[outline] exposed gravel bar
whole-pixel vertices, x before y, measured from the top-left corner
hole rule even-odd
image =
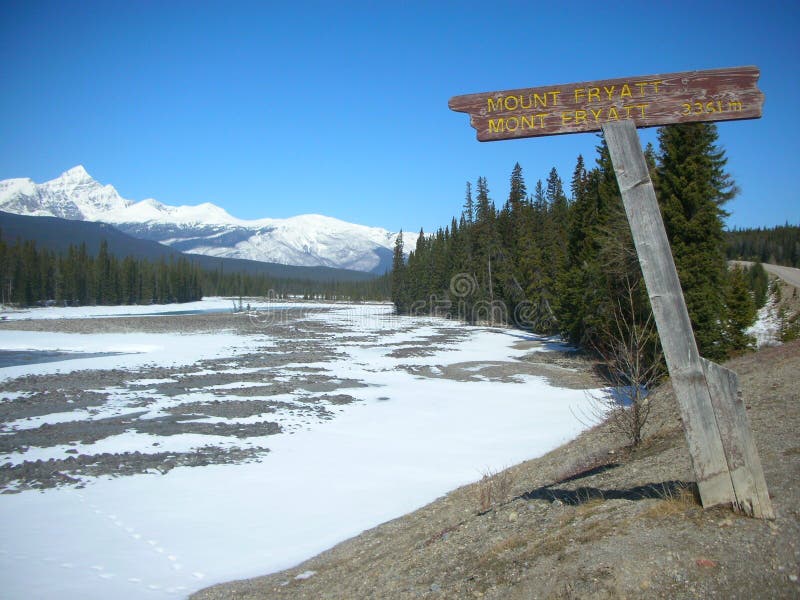
[[[175,333],[189,334],[227,332],[261,340],[256,351],[173,367],[153,364],[135,369],[99,369],[20,377],[0,383],[0,492],[11,494],[27,489],[83,485],[87,477],[120,477],[138,473],[164,473],[177,466],[198,466],[259,460],[267,454],[270,436],[334,418],[340,406],[358,401],[348,392],[367,385],[360,380],[333,376],[325,366],[344,357],[341,343],[385,348],[387,356],[412,361],[464,339],[468,331],[433,326],[421,339],[387,342],[386,337],[371,331],[348,330],[344,325],[319,318],[327,309],[300,307],[275,312],[250,314],[214,313],[210,314],[0,321],[0,329],[78,334]],[[401,363],[400,367],[418,376],[463,381],[510,381],[523,375],[549,378],[567,387],[584,388],[597,385],[584,358],[567,352],[541,352],[541,343],[522,339],[516,347],[532,351],[521,361],[453,364],[448,366],[415,366]],[[105,450],[112,441],[139,434],[153,440],[147,452],[127,452],[123,442],[116,453]],[[173,436],[196,436],[199,444],[190,451],[163,452]],[[400,332],[410,323],[398,319],[389,331]]]

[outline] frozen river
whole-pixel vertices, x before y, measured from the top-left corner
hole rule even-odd
[[[217,299],[174,308],[173,314],[152,316],[144,306],[131,309],[140,319],[111,317],[121,308],[44,309],[14,314],[0,326],[0,351],[39,353],[92,353],[71,359],[0,367],[0,487],[0,571],[4,598],[181,598],[212,583],[268,573],[289,567],[361,531],[408,512],[485,473],[540,455],[579,433],[583,426],[572,414],[585,410],[589,395],[579,386],[552,386],[536,357],[560,348],[559,343],[511,330],[468,327],[451,320],[394,317],[388,305],[293,305],[241,315],[223,311],[231,300]]]

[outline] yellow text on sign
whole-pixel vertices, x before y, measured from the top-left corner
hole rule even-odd
[[[584,110],[564,111],[561,114],[561,121],[563,125],[579,125],[590,121],[594,123],[603,123],[613,121],[617,121],[622,118],[629,119],[635,116],[646,117],[646,108],[650,105],[645,103],[644,104],[624,105],[619,108],[612,106],[608,108],[604,108]]]
[[[659,87],[663,84],[663,80],[653,80],[651,81],[642,81],[615,85],[580,88],[575,88],[573,94],[575,104],[586,103],[627,99],[632,99],[635,97],[643,98],[649,94],[659,94]]]
[[[487,112],[525,110],[540,108],[546,108],[557,105],[561,91],[559,90],[546,91],[548,92],[513,95],[487,99]]]

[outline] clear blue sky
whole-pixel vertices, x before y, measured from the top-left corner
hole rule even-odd
[[[720,141],[742,194],[728,205],[730,226],[767,226],[800,222],[800,197],[797,183],[800,109],[800,4],[795,0],[760,4],[735,0],[692,2],[528,2],[412,1],[358,2],[128,1],[0,1],[0,178],[29,177],[41,183],[80,163],[100,182],[113,184],[124,197],[136,200],[152,197],[169,204],[216,203],[240,218],[281,217],[313,212],[392,230],[434,230],[460,211],[466,182],[485,175],[496,204],[505,202],[511,169],[519,161],[530,190],[554,165],[567,183],[579,152],[594,163],[595,133],[487,143],[478,143],[466,115],[448,110],[448,98],[459,94],[689,70],[757,64],[766,98],[763,119],[719,124]],[[643,142],[655,141],[655,130],[641,130]]]

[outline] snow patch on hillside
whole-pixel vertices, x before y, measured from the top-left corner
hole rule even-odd
[[[765,305],[758,311],[755,323],[748,328],[745,333],[756,337],[756,347],[761,348],[767,346],[781,345],[780,336],[780,319],[777,299],[772,295]]]

